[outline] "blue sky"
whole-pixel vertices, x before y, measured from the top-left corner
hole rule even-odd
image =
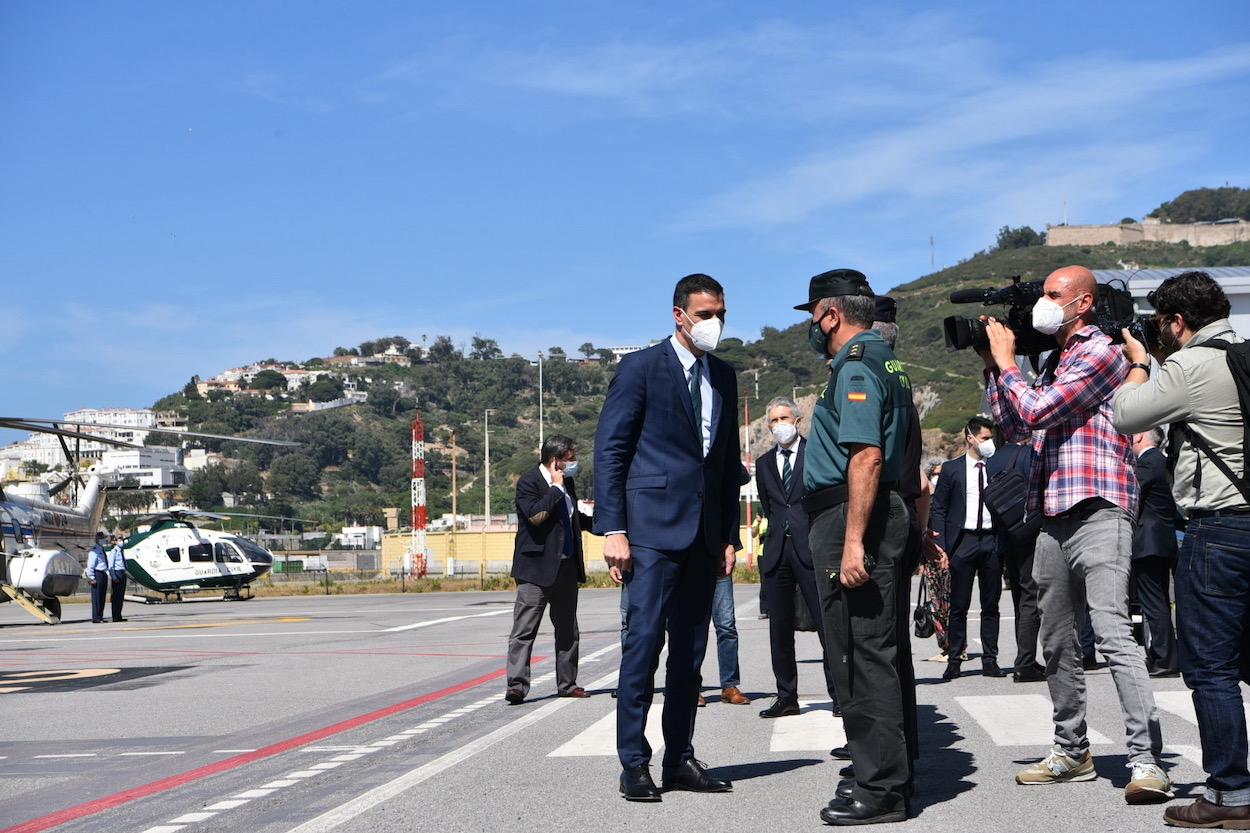
[[[9,380],[6,410],[44,417],[82,406],[144,406],[199,374],[266,357],[303,359],[380,335],[494,337],[507,352],[641,342],[668,332],[668,299],[674,279],[697,270],[716,275],[728,288],[729,334],[754,339],[762,326],[792,324],[809,275],[834,266],[861,267],[881,290],[929,272],[929,235],[936,237],[937,265],[948,265],[991,243],[998,226],[1061,222],[1110,221],[1143,214],[1190,186],[1250,183],[1250,3],[1170,3],[932,4],[528,3],[524,4],[56,2],[8,0],[0,6],[0,270],[5,310],[0,352]]]

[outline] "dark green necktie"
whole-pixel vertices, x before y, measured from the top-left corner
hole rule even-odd
[[[791,489],[793,478],[793,472],[790,461],[790,456],[792,453],[792,449],[781,449],[780,452],[783,456],[782,474],[783,489],[787,495]]]

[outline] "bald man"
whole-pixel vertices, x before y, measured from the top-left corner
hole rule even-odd
[[[1084,676],[1074,623],[1087,603],[1100,652],[1107,657],[1124,716],[1131,777],[1124,794],[1128,804],[1164,802],[1173,797],[1170,781],[1157,762],[1162,746],[1158,717],[1143,655],[1137,649],[1128,610],[1128,592],[1134,525],[1139,499],[1131,439],[1114,428],[1112,398],[1131,369],[1120,348],[1093,324],[1098,287],[1091,271],[1071,265],[1049,275],[1031,317],[1035,330],[1056,337],[1056,346],[1035,383],[1026,382],[1016,362],[1015,335],[1001,323],[988,318],[988,350],[978,350],[985,362],[987,390],[992,412],[1009,443],[1031,437],[1033,459],[1027,513],[1041,513],[1042,526],[1035,552],[1033,574],[1038,586],[1042,645],[1056,729],[1054,747],[1044,759],[1016,775],[1017,784],[1032,785],[1094,780],[1097,776],[1089,749]]]

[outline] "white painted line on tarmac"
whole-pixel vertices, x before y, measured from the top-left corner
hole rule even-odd
[[[1162,709],[1181,718],[1192,725],[1197,725],[1196,713],[1192,698],[1192,692],[1187,690],[1154,691],[1154,697],[1157,707]],[[1247,721],[1250,724],[1250,704],[1242,702]]]
[[[800,700],[802,713],[796,716],[772,719],[773,730],[770,742],[770,752],[825,751],[844,745],[846,737],[842,720],[832,716],[832,701],[810,701]]]
[[[171,820],[171,824],[191,824],[201,822],[217,815],[217,812],[192,812]]]
[[[491,617],[514,612],[510,609],[503,609],[489,612],[465,615],[449,617],[404,625],[383,629],[382,633],[393,633],[404,632],[446,623],[476,618]]]
[[[339,755],[329,759],[331,761],[343,762],[354,761],[364,757],[364,754],[360,753],[351,753],[347,754]]]
[[[212,750],[212,754],[235,754],[248,753],[256,751],[255,747],[246,749],[224,749]]]
[[[97,757],[99,753],[63,753],[61,754],[47,754],[34,756],[35,759],[64,759]]]
[[[288,787],[297,784],[300,779],[291,779],[281,779],[269,782],[261,785],[261,789],[278,789]]]
[[[323,762],[310,767],[310,769],[317,770],[327,770],[336,768],[341,766],[343,762]]]
[[[304,770],[299,770],[288,774],[283,778],[292,779],[302,779],[312,777],[324,773],[320,770],[315,770],[308,769]]]
[[[1202,751],[1199,746],[1185,745],[1165,745],[1164,750],[1181,756],[1192,763],[1196,764],[1200,769],[1202,766]]]
[[[131,752],[119,753],[120,756],[127,757],[165,756],[174,756],[186,754],[184,751],[150,751],[148,752]]]
[[[274,792],[274,789],[257,789],[248,790],[237,794],[233,797],[240,799],[249,799],[266,797]]]
[[[232,799],[218,802],[208,806],[204,810],[220,811],[231,810],[250,802],[246,799]]]
[[[1053,705],[1048,698],[1040,694],[1017,695],[956,696],[955,700],[980,726],[998,746],[1050,746],[1054,741]],[[1092,746],[1112,743],[1107,737],[1092,729],[1087,729],[1087,737]]]
[[[323,833],[330,831],[450,768],[515,735],[578,700],[561,697],[497,729],[367,792],[292,829],[289,833]],[[618,673],[614,671],[591,683],[591,687],[599,687],[612,681]],[[618,645],[612,644],[591,655],[597,657],[617,649]]]
[[[615,757],[617,753],[616,732],[616,709],[611,712],[550,753],[546,757]],[[654,703],[648,711],[645,734],[656,756],[663,747],[662,718],[663,703]]]
[[[183,829],[184,825],[162,825],[149,828],[142,833],[175,833]]]

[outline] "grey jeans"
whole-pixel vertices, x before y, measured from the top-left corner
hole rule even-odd
[[[1125,720],[1125,732],[1130,762],[1156,763],[1162,747],[1160,727],[1145,662],[1134,639],[1128,609],[1128,589],[1134,523],[1123,509],[1101,499],[1086,500],[1064,515],[1045,519],[1037,544],[1032,573],[1038,585],[1042,648],[1056,727],[1055,747],[1078,760],[1088,751],[1085,681],[1075,627],[1079,614],[1088,604],[1098,650],[1108,661]]]

